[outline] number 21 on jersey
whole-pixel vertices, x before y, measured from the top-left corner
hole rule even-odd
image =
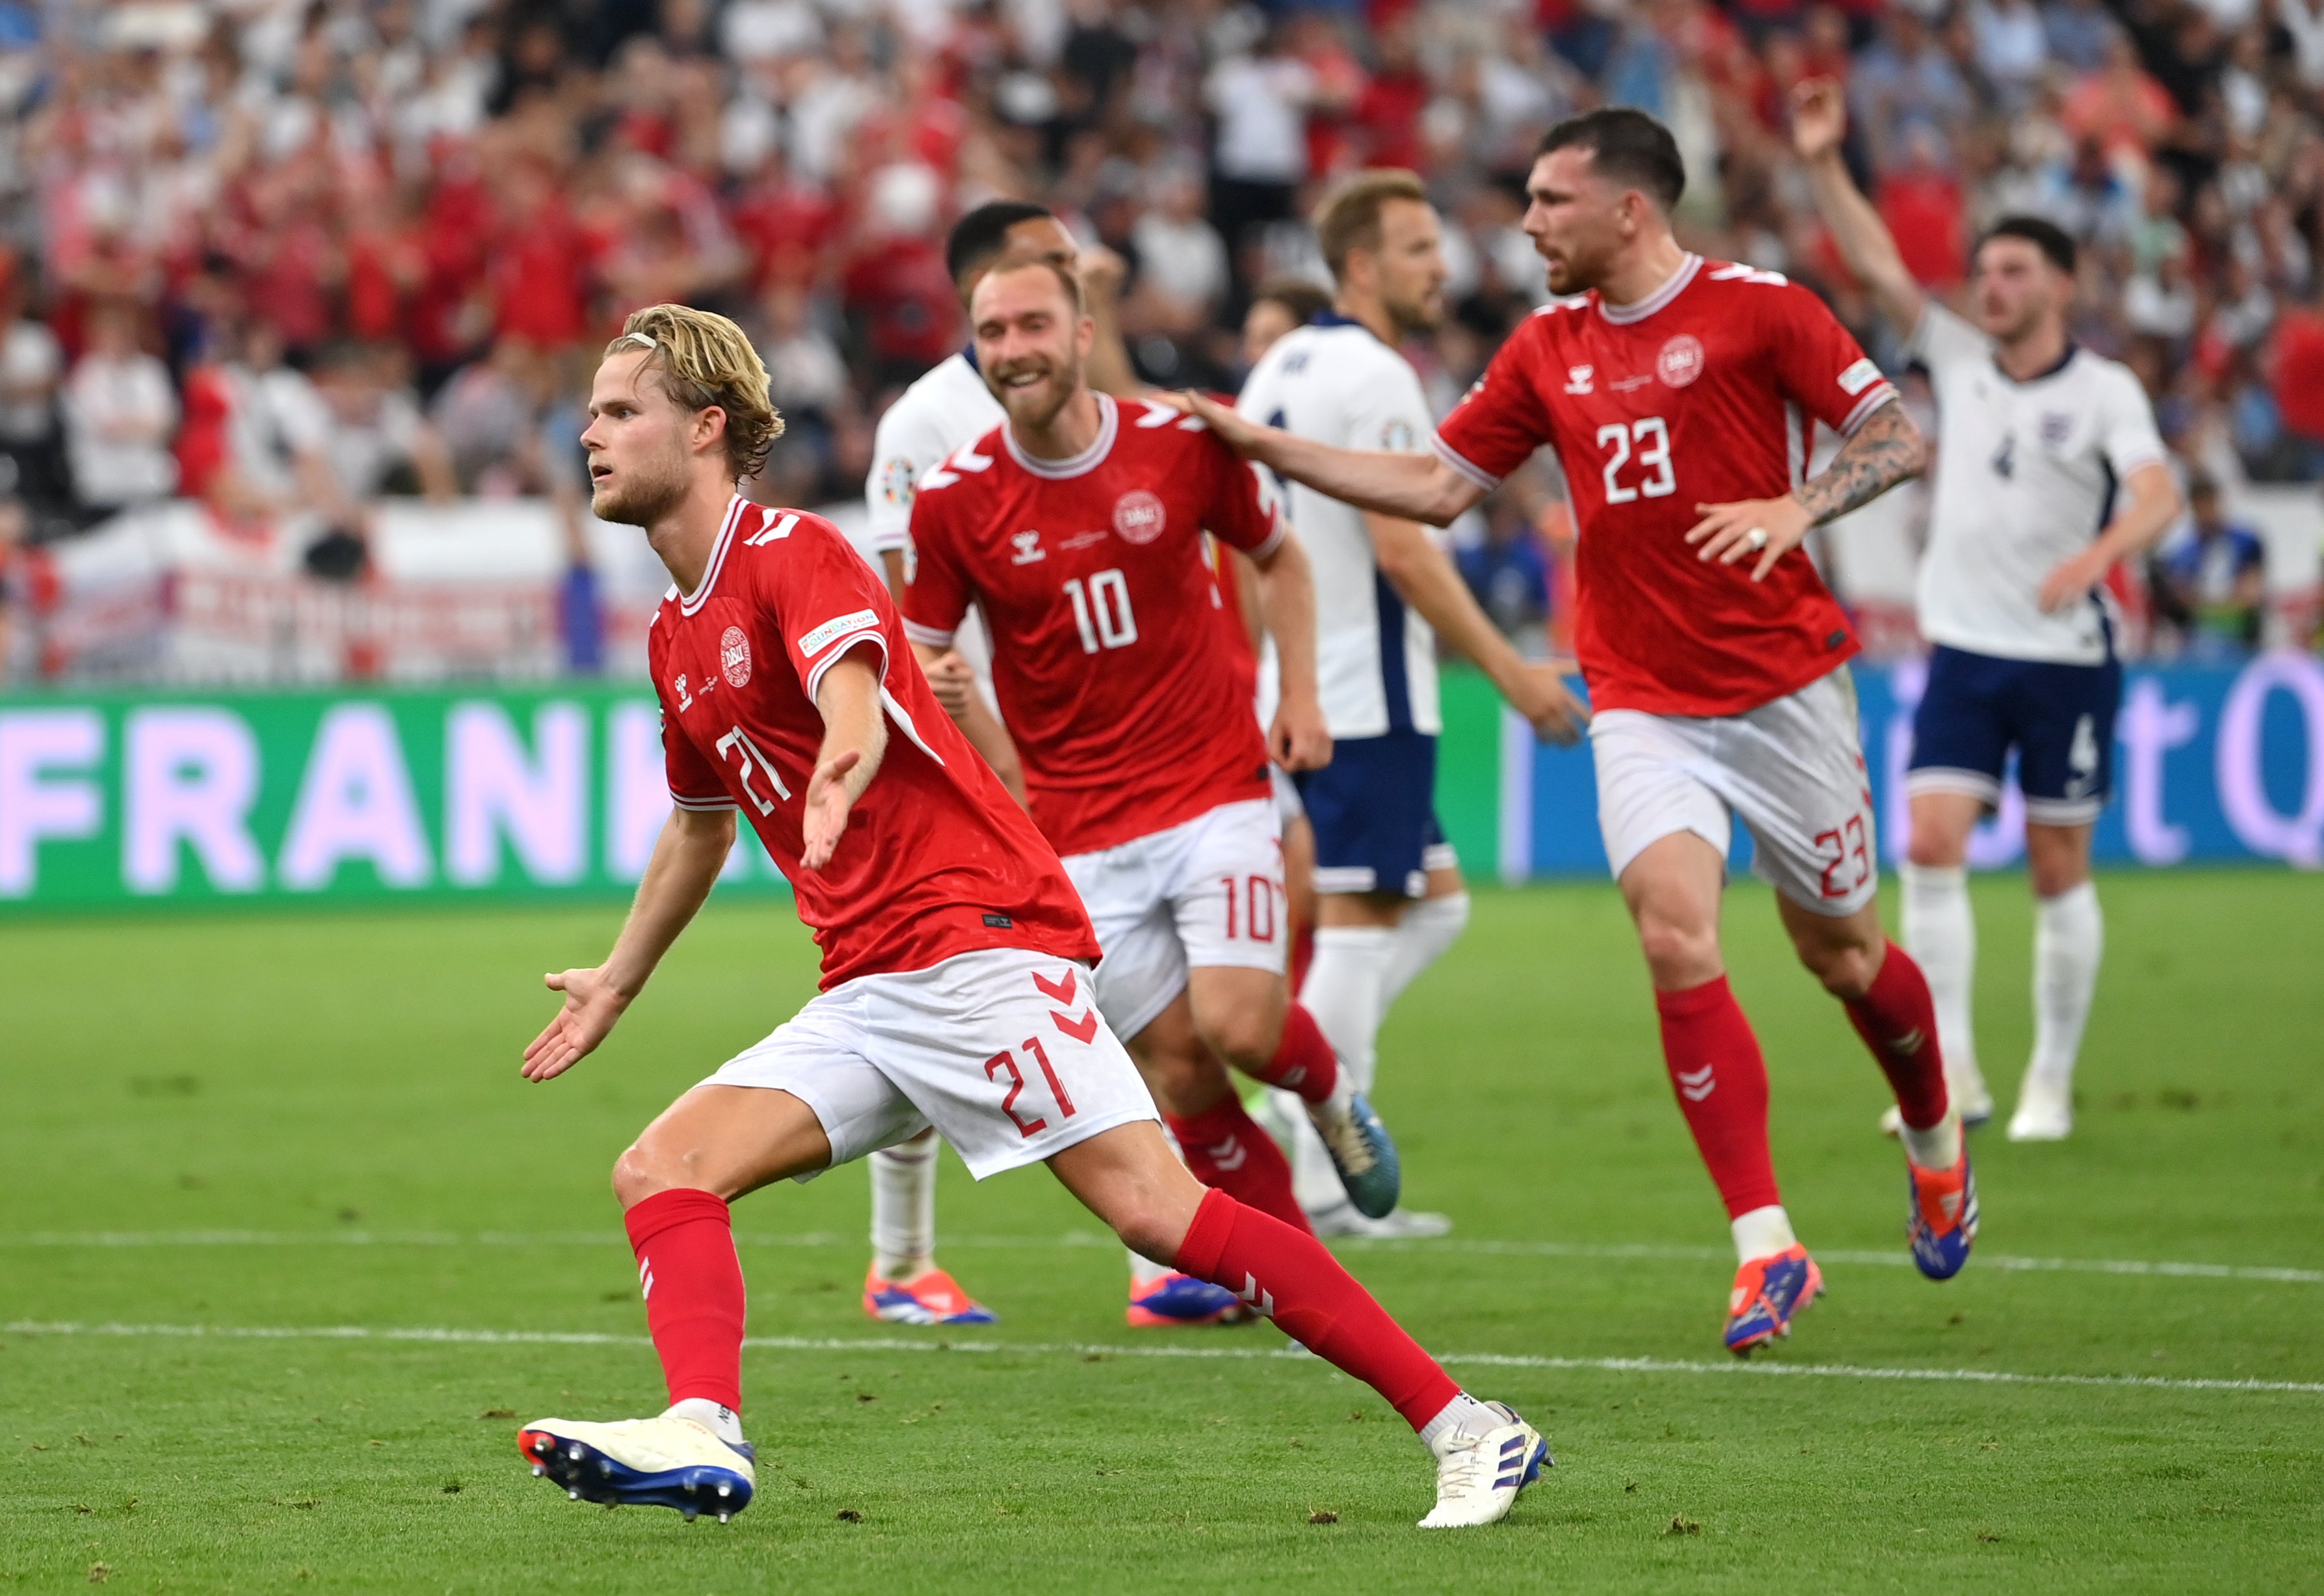
[[[1631,423],[1610,423],[1599,428],[1595,439],[1600,449],[1609,451],[1602,470],[1606,503],[1611,504],[1666,496],[1676,491],[1666,420],[1658,416],[1642,418]],[[1636,444],[1635,463],[1645,475],[1632,485],[1624,485],[1618,477],[1633,461],[1633,445]]]

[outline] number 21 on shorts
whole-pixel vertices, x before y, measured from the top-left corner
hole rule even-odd
[[[1003,1112],[1027,1139],[1047,1128],[1048,1121],[1045,1116],[1028,1119],[1019,1112],[1018,1103],[1027,1084],[1013,1050],[1001,1050],[987,1060],[983,1067],[988,1079],[997,1084],[1005,1075],[1008,1085],[1001,1104]],[[1030,1036],[1020,1046],[1032,1056],[1047,1085],[1061,1119],[1071,1119],[1077,1111],[1038,1038]]]

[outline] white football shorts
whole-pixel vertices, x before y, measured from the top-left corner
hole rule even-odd
[[[1090,968],[1065,959],[1011,948],[961,954],[923,971],[862,975],[819,994],[772,1034],[728,1062],[702,1084],[785,1090],[813,1110],[830,1140],[835,1167],[934,1128],[954,1148],[976,1179],[1042,1160],[1118,1124],[1158,1119],[1149,1091],[1094,1001]]]
[[[1606,853],[1616,879],[1650,844],[1666,835],[1691,831],[1726,854],[1733,816],[1739,816],[1756,844],[1752,871],[1796,904],[1835,918],[1854,913],[1874,899],[1877,876],[1873,805],[1862,755],[1853,680],[1842,667],[1795,692],[1738,715],[1684,718],[1617,708],[1593,715],[1589,732],[1596,771],[1599,815]]]
[[[1092,918],[1103,955],[1096,974],[1098,1004],[1117,1035],[1133,1038],[1185,988],[1190,967],[1238,966],[1283,973],[1286,961],[1287,899],[1275,798],[1268,797],[1223,805],[1185,823],[1110,849],[1068,856],[1063,862]]]

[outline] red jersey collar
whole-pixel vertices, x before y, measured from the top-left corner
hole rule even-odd
[[[1644,320],[1669,305],[1694,279],[1703,263],[1702,256],[1690,252],[1684,257],[1681,265],[1664,284],[1641,300],[1622,307],[1609,307],[1592,291],[1599,312],[1608,322],[1618,325],[1630,325]]]
[[[680,595],[680,614],[689,616],[697,612],[714,587],[736,526],[748,502],[738,494],[732,497],[701,583],[692,595]]]
[[[1014,436],[1012,427],[1005,421],[1001,429],[1006,447],[1016,463],[1033,475],[1055,481],[1084,475],[1105,459],[1115,441],[1118,430],[1118,409],[1111,396],[1099,392],[1095,395],[1101,411],[1101,427],[1095,441],[1082,452],[1065,460],[1047,460],[1031,457],[1021,448]]]

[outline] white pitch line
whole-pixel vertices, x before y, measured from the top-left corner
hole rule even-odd
[[[1584,1358],[1485,1353],[1439,1353],[1438,1361],[1450,1365],[1589,1372],[1849,1379],[1881,1381],[2114,1388],[2160,1390],[2324,1395],[2324,1382],[2114,1375],[2026,1373],[1969,1369],[1921,1369],[1831,1364],[1788,1364],[1763,1361],[1715,1362],[1648,1358]],[[0,1324],[0,1334],[164,1338],[200,1340],[307,1340],[452,1344],[525,1344],[646,1347],[648,1337],[604,1333],[475,1330],[442,1327],[171,1325],[19,1320]],[[1058,1342],[1017,1342],[876,1336],[837,1338],[755,1335],[742,1343],[749,1350],[846,1353],[898,1352],[1096,1358],[1311,1361],[1314,1355],[1295,1344],[1271,1348]]]
[[[628,1246],[623,1234],[611,1231],[441,1232],[438,1232],[192,1230],[189,1231],[39,1232],[0,1237],[0,1248],[94,1249],[113,1248],[355,1246],[406,1247],[499,1247]],[[1356,1238],[1338,1242],[1350,1250],[1614,1259],[1723,1260],[1732,1256],[1729,1248],[1637,1243],[1582,1243],[1440,1238],[1416,1241],[1383,1241]],[[2014,1272],[2057,1272],[2324,1285],[2324,1269],[2163,1260],[2038,1258],[1978,1252],[1977,1268]],[[946,1250],[1034,1250],[1113,1248],[1114,1237],[1075,1230],[1051,1236],[945,1236]],[[815,1249],[862,1246],[860,1236],[813,1232],[790,1234],[739,1233],[740,1245]],[[1903,1250],[1818,1250],[1819,1263],[1906,1268],[1913,1261]]]

